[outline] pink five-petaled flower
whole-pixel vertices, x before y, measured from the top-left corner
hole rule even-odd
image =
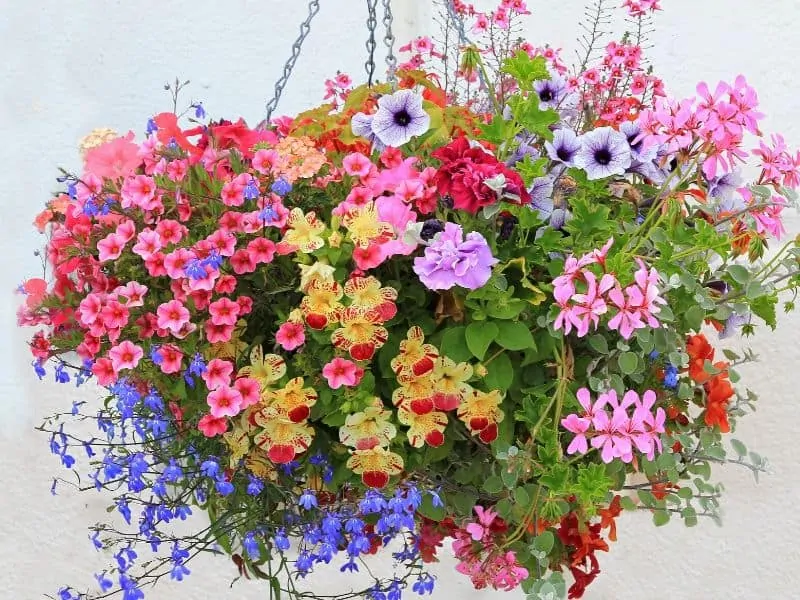
[[[211,303],[208,308],[211,318],[212,323],[216,325],[226,325],[235,326],[239,315],[240,308],[237,302],[223,297]]]
[[[641,317],[639,307],[631,300],[630,295],[626,298],[621,287],[617,286],[608,292],[608,297],[618,310],[617,314],[612,317],[608,323],[609,330],[618,330],[621,336],[625,339],[630,339],[636,329],[645,327],[645,324],[641,321]]]
[[[571,414],[561,420],[561,425],[568,431],[576,435],[566,450],[567,454],[572,454],[576,453],[585,454],[588,450],[588,442],[585,435],[591,425],[591,421],[586,418],[582,418],[575,414]]]
[[[615,458],[621,456],[621,451],[625,446],[629,447],[630,443],[625,444],[626,439],[624,433],[627,426],[628,417],[624,410],[614,410],[610,417],[607,412],[601,412],[596,415],[593,424],[596,434],[591,441],[592,446],[601,451],[601,458],[604,463],[609,463]]]
[[[170,374],[179,373],[182,369],[183,354],[179,348],[171,344],[167,344],[158,349],[158,355],[160,356],[160,360],[158,364],[162,372],[166,374]]]
[[[122,207],[127,209],[134,205],[144,210],[153,210],[158,203],[155,199],[157,188],[155,181],[150,177],[146,175],[137,175],[127,179],[122,186],[120,203]]]
[[[293,351],[305,342],[304,326],[297,322],[289,321],[281,324],[276,333],[276,341],[284,350]]]
[[[210,438],[225,433],[228,428],[228,423],[226,418],[222,417],[215,417],[210,414],[205,414],[199,421],[197,427],[205,436]]]
[[[233,372],[233,367],[232,362],[215,358],[208,363],[201,376],[208,389],[212,391],[222,387],[226,387],[230,386],[231,376]]]
[[[111,233],[97,243],[98,255],[100,262],[105,262],[115,260],[119,258],[126,244],[126,240],[121,236],[116,233]]]
[[[108,350],[108,358],[111,360],[114,370],[118,372],[123,369],[135,369],[144,354],[142,348],[128,340],[126,340]]]
[[[157,316],[157,324],[160,329],[164,329],[177,334],[189,320],[190,316],[189,310],[178,300],[173,300],[159,305],[156,312]]]
[[[322,372],[332,390],[344,386],[350,387],[358,385],[364,373],[363,369],[357,366],[354,362],[340,357],[336,357],[324,366]]]
[[[346,173],[351,176],[365,177],[369,174],[373,167],[373,165],[369,158],[360,153],[350,153],[343,160],[343,167]]]
[[[117,373],[110,358],[101,358],[94,362],[91,369],[99,385],[104,386],[108,386],[114,383],[117,379]]]
[[[600,316],[606,313],[608,308],[602,296],[615,285],[616,281],[613,275],[604,273],[598,285],[596,276],[592,272],[588,271],[583,274],[587,284],[587,291],[582,294],[575,294],[572,299],[576,304],[570,313],[570,318],[576,329],[577,337],[584,337],[588,332],[591,323],[597,328]]]
[[[125,306],[130,308],[144,306],[143,298],[148,290],[148,287],[135,281],[130,281],[124,286],[118,287],[115,291],[118,295],[126,300]]]
[[[226,416],[233,417],[240,413],[242,406],[242,395],[237,389],[226,386],[222,386],[210,392],[207,397],[207,402],[210,408],[211,415],[218,418]]]
[[[491,508],[486,508],[476,505],[474,509],[479,521],[467,524],[464,529],[469,533],[473,540],[478,541],[482,541],[486,537],[491,535],[490,527],[498,516]]]
[[[241,408],[243,409],[259,403],[261,394],[261,387],[259,383],[256,379],[248,377],[239,377],[234,383],[234,387],[241,394],[242,398]]]

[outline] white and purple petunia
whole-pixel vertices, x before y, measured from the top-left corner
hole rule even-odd
[[[367,138],[375,144],[378,142],[384,146],[393,147],[399,147],[409,142],[413,137],[424,134],[430,128],[430,116],[423,108],[423,97],[412,90],[400,90],[390,95],[384,95],[378,101],[378,110],[374,115],[356,114],[351,121],[351,126],[353,133]]]
[[[623,175],[631,164],[632,159],[629,145],[626,136],[610,127],[601,127],[582,135],[582,145],[575,157],[575,165],[585,170],[589,180],[603,179],[615,175]]]
[[[563,164],[569,167],[575,166],[574,161],[575,157],[581,148],[582,144],[581,138],[570,128],[562,128],[555,130],[552,142],[545,142],[545,148],[550,159]]]

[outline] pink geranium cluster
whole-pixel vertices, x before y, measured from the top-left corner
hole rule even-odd
[[[744,76],[739,75],[733,83],[719,82],[713,92],[706,83],[702,82],[697,86],[698,97],[676,100],[662,99],[656,102],[655,107],[642,112],[640,123],[647,136],[645,143],[663,144],[670,153],[690,149],[700,142],[706,155],[702,166],[704,174],[710,179],[720,174],[730,172],[737,161],[742,161],[749,155],[742,147],[745,131],[759,136],[758,122],[765,116],[756,110],[758,106],[758,98],[754,89],[748,85]]]
[[[411,57],[405,62],[398,65],[399,69],[415,70],[423,68],[427,60],[432,58],[443,59],[444,55],[437,51],[434,43],[429,36],[419,36],[410,42],[400,47],[398,51],[410,53]]]
[[[325,88],[325,92],[324,99],[330,101],[334,108],[338,108],[340,102],[344,102],[352,89],[353,82],[350,76],[344,73],[338,72],[333,79],[328,79],[324,82]]]
[[[475,20],[472,29],[473,33],[480,34],[488,32],[490,28],[495,27],[501,30],[508,30],[511,25],[511,20],[514,16],[530,14],[525,0],[501,0],[500,4],[495,10],[487,12],[472,11],[471,13]]]
[[[796,151],[793,157],[787,147],[784,138],[779,134],[773,134],[771,138],[772,144],[768,146],[763,140],[759,140],[759,148],[753,151],[759,158],[762,171],[759,181],[764,184],[779,185],[792,189],[800,187],[800,150]]]
[[[458,561],[457,571],[470,577],[476,589],[484,589],[488,585],[495,589],[509,591],[515,589],[528,575],[528,571],[518,563],[515,551],[506,550],[498,544],[498,534],[506,530],[506,526],[492,509],[475,506],[477,521],[471,522],[454,532],[453,550]]]
[[[624,0],[622,6],[628,10],[629,15],[636,17],[640,17],[643,16],[649,12],[653,12],[657,10],[661,10],[660,0]]]
[[[582,414],[571,414],[561,420],[561,426],[575,435],[567,450],[568,454],[586,454],[589,450],[589,445],[600,451],[602,461],[608,463],[617,458],[627,463],[632,462],[634,449],[653,460],[656,453],[662,452],[661,434],[665,432],[664,426],[666,415],[662,408],[653,409],[656,399],[656,393],[648,389],[640,398],[637,392],[630,390],[626,392],[620,402],[615,391],[611,390],[598,396],[593,403],[588,388],[580,388],[577,393],[577,397],[583,409]]]
[[[605,272],[599,278],[588,266],[598,264],[605,271],[606,256],[613,242],[613,237],[601,248],[580,258],[568,257],[565,263],[563,274],[554,279],[554,295],[560,311],[554,323],[554,330],[563,329],[565,334],[569,334],[574,327],[579,338],[588,334],[591,328],[597,329],[601,317],[609,312],[610,308],[616,311],[607,323],[609,329],[618,331],[624,339],[630,339],[636,329],[647,327],[658,327],[659,323],[655,316],[660,312],[660,305],[667,303],[659,294],[657,285],[661,277],[654,268],[648,269],[640,259],[640,268],[634,273],[634,283],[623,289],[613,274]]]

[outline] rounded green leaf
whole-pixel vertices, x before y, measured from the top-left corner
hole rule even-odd
[[[618,362],[620,369],[624,374],[629,375],[637,371],[638,363],[638,358],[636,354],[632,352],[623,352],[619,357]]]
[[[495,323],[488,321],[477,323],[472,323],[466,327],[465,335],[467,347],[474,356],[480,360],[484,359],[487,350],[498,334],[498,327]]]
[[[518,321],[501,321],[497,326],[499,330],[496,336],[497,343],[508,350],[522,350],[535,347],[535,343],[532,335],[527,325]]]

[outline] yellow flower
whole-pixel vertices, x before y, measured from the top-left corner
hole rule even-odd
[[[88,134],[81,139],[78,144],[79,151],[82,158],[85,158],[87,153],[92,149],[100,146],[117,138],[118,136],[117,132],[109,128],[95,128]]]
[[[426,444],[434,447],[441,446],[444,442],[444,432],[448,423],[448,418],[445,413],[437,411],[431,411],[421,415],[416,413],[402,405],[398,410],[398,419],[401,423],[410,427],[407,432],[407,436],[410,444],[415,448],[419,448]]]
[[[300,308],[309,327],[319,330],[323,329],[332,321],[337,321],[343,308],[340,302],[343,295],[342,289],[339,283],[333,280],[325,280],[317,278],[312,280],[307,289],[307,294],[301,301]]]
[[[263,397],[264,402],[282,416],[286,416],[292,423],[303,423],[309,416],[311,407],[316,403],[318,396],[316,391],[312,388],[303,388],[304,382],[302,376],[291,379],[283,388],[267,391]],[[263,412],[256,415],[255,419],[258,424],[264,426]]]
[[[318,261],[310,265],[299,264],[301,275],[299,290],[303,292],[307,292],[309,286],[314,280],[319,279],[323,281],[333,281],[333,277],[335,272],[335,268],[327,263]]]
[[[356,474],[360,474],[364,484],[373,488],[382,488],[389,482],[389,478],[402,472],[404,465],[402,457],[382,447],[376,447],[368,450],[356,450],[349,459],[346,466]]]
[[[250,356],[250,365],[241,368],[238,372],[239,377],[250,377],[259,382],[262,392],[270,385],[276,382],[286,374],[286,364],[283,358],[275,354],[270,354],[264,355],[260,345],[256,345],[252,350]]]
[[[394,317],[397,311],[395,302],[397,298],[397,291],[391,287],[381,287],[380,281],[371,275],[367,277],[352,277],[345,284],[344,293],[352,300],[351,306],[368,311],[376,310],[380,315],[381,321],[385,322]]]
[[[393,392],[392,399],[393,404],[398,407],[403,406],[417,414],[426,414],[434,409],[434,405],[433,398],[435,389],[433,381],[429,374],[421,377],[417,377],[406,375],[402,375],[398,377],[398,382],[402,385]]]
[[[237,424],[229,431],[223,434],[223,438],[230,451],[230,459],[229,464],[230,468],[235,468],[239,462],[248,452],[250,448],[250,439],[247,431]]]
[[[329,246],[333,248],[339,248],[341,244],[342,240],[342,235],[338,232],[333,231],[329,236],[328,241]]]
[[[266,451],[269,459],[276,464],[282,464],[292,461],[297,455],[306,451],[313,440],[314,430],[306,423],[294,423],[287,417],[274,410],[268,410],[259,413],[265,417],[258,423],[263,425],[263,430],[255,435],[254,440],[255,444]]]
[[[272,481],[276,480],[278,475],[275,465],[270,461],[267,453],[260,448],[256,447],[248,454],[244,461],[245,467],[257,477],[261,479]]]
[[[347,416],[344,425],[339,428],[339,435],[341,443],[359,450],[367,450],[379,446],[388,446],[397,433],[396,428],[390,421],[392,412],[385,409],[379,399],[373,398],[373,405],[369,406],[362,411]]]
[[[437,409],[446,411],[455,409],[472,390],[471,386],[465,382],[472,377],[473,369],[468,363],[457,363],[445,356],[439,356],[436,362],[432,374],[435,390],[433,399]]]
[[[282,240],[278,245],[278,252],[286,254],[297,251],[305,253],[310,253],[323,247],[325,241],[321,236],[325,229],[325,224],[317,218],[313,211],[304,214],[300,208],[292,208],[287,221],[287,229]]]
[[[487,444],[497,438],[497,424],[504,420],[504,413],[499,407],[503,397],[499,391],[493,390],[487,393],[477,390],[473,390],[458,408],[457,415],[466,425],[472,434],[478,434],[480,439]]]
[[[420,327],[416,326],[410,328],[407,334],[407,339],[400,342],[399,354],[391,361],[390,366],[397,375],[408,374],[419,376],[431,371],[438,356],[438,350],[430,344],[424,344],[424,333]]]
[[[388,331],[380,325],[380,316],[376,311],[366,312],[354,307],[347,307],[341,312],[340,319],[341,327],[333,332],[331,339],[334,347],[347,351],[354,360],[370,360],[374,354],[375,350],[381,347],[388,338]]]
[[[342,219],[342,223],[349,232],[349,236],[355,245],[361,248],[367,248],[371,242],[381,243],[390,240],[393,234],[393,229],[391,225],[385,222],[379,221],[377,211],[374,202],[369,202],[363,205],[355,207],[346,213]]]
[[[216,343],[210,346],[210,350],[207,354],[206,358],[211,359],[215,358],[236,360],[239,355],[247,348],[248,344],[241,339],[246,327],[246,321],[242,319],[238,321],[231,337],[227,342]]]

